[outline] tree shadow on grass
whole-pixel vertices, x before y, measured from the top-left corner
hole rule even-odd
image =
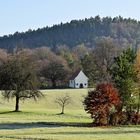
[[[85,130],[78,131],[74,131],[64,132],[66,131],[62,132],[56,132],[46,133],[48,134],[63,135],[105,135],[120,134],[127,134],[125,135],[130,134],[140,134],[140,130],[122,130],[124,131],[120,130],[116,130],[116,131],[109,129],[111,130],[107,130],[93,131],[95,130],[91,131],[83,131]]]
[[[63,114],[59,113],[53,115],[58,116],[64,117],[62,116],[66,117],[79,118],[88,119],[90,117],[88,116],[84,116],[79,114],[75,115],[71,114],[65,114],[67,113]]]
[[[20,129],[37,128],[44,128],[42,127],[46,128],[67,127],[90,127],[92,126],[91,123],[72,123],[56,122],[33,122],[29,123],[4,123],[0,124],[0,129],[9,130]],[[65,135],[102,135],[123,134],[140,134],[140,129],[134,129],[134,130],[127,128],[129,129],[112,129],[116,127],[114,127],[109,129],[110,128],[105,129],[105,128],[101,130],[102,129],[95,129],[95,126],[92,130],[94,131],[86,131],[83,129],[80,130],[82,131],[70,131],[72,130],[65,132],[65,129],[64,132],[51,132],[46,134]]]
[[[39,138],[25,137],[14,136],[10,136],[6,135],[8,136],[0,136],[1,139],[9,139],[22,140],[53,140],[53,139]]]
[[[73,122],[75,123],[69,122],[27,122],[23,123],[19,122],[14,122],[12,123],[0,123],[0,129],[10,130],[19,129],[37,128],[41,128],[45,127],[48,128],[65,127],[85,127],[90,128],[88,127],[93,127],[93,124],[91,123],[79,123]],[[128,130],[122,130],[124,131],[117,129],[115,131],[111,130],[113,128],[118,128],[118,127],[106,127],[109,128],[111,129],[109,130],[110,131],[104,129],[104,131],[87,132],[83,132],[84,133],[89,134],[105,134],[112,133],[116,134],[133,133],[140,133],[140,129],[138,130],[130,130],[129,131],[129,127],[132,128],[140,128],[140,125],[136,125],[134,126],[119,126],[119,127],[120,128],[127,127],[128,129]],[[7,111],[3,112],[0,112],[0,114],[4,114],[17,113],[14,111]],[[81,134],[82,132],[68,132],[69,134],[73,133],[71,134]],[[102,128],[102,127],[96,127],[98,128]],[[103,128],[107,128],[105,127],[104,126]],[[59,115],[61,114],[56,114]],[[59,132],[58,134],[60,134]],[[66,132],[65,133],[66,135]]]
[[[21,111],[6,111],[4,112],[0,112],[0,114],[7,114],[14,113],[23,112]]]
[[[34,128],[46,127],[48,128],[63,127],[68,127],[66,126],[73,127],[91,127],[91,123],[74,123],[58,122],[36,122],[22,123],[18,123],[14,122],[16,123],[1,123],[0,125],[0,129],[19,129]]]

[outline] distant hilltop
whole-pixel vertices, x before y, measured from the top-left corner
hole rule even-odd
[[[128,18],[128,19],[121,17],[122,16],[112,18],[108,17],[100,18],[100,16],[95,16],[97,17],[92,17],[88,19],[87,18],[82,20],[73,20],[69,23],[62,24],[51,26],[53,27],[45,27],[40,29],[34,30],[29,30],[26,32],[21,32],[23,33],[16,32],[12,35],[8,35],[6,36],[0,37],[0,48],[11,50],[20,44],[21,45],[25,47],[31,48],[35,48],[45,46],[47,46],[51,48],[55,48],[60,45],[65,45],[71,48],[71,47],[75,47],[76,45],[83,44],[88,47],[94,47],[97,39],[98,39],[102,37],[109,37],[113,39],[113,40],[121,45],[122,44],[128,44],[134,46],[139,44],[140,42],[140,21]]]

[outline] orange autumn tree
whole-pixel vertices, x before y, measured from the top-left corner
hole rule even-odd
[[[101,125],[109,125],[109,121],[111,113],[111,110],[113,107],[115,111],[115,107],[119,104],[120,101],[117,90],[115,89],[111,83],[101,83],[103,84],[98,84],[95,90],[91,91],[89,91],[87,96],[84,101],[85,111],[90,114],[93,120],[94,125],[98,126]]]

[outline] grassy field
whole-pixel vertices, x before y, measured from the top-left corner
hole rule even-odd
[[[20,108],[21,112],[16,113],[11,111],[14,109],[14,100],[8,102],[3,100],[1,96],[0,101],[0,140],[63,140],[61,139],[68,140],[126,140],[124,139],[131,140],[140,140],[140,126],[134,126],[112,127],[89,127],[92,121],[89,115],[85,113],[82,103],[83,98],[87,93],[88,89],[67,89],[69,90],[63,89],[65,90],[50,90],[42,91],[45,95],[45,97],[36,102],[32,100],[25,101],[20,103]],[[72,103],[66,107],[65,114],[61,115],[59,114],[61,110],[59,106],[55,102],[55,98],[63,94],[69,94],[72,99]]]

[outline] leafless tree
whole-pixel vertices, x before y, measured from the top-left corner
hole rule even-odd
[[[66,106],[72,102],[71,97],[69,95],[65,94],[66,95],[62,95],[56,98],[55,103],[57,103],[61,108],[61,113],[59,114],[64,114],[64,112],[65,106]]]
[[[118,45],[118,44],[114,42],[114,40],[108,37],[103,37],[96,40],[96,45],[93,52],[93,58],[94,62],[96,65],[97,70],[98,72],[98,76],[100,80],[98,82],[110,81],[111,80],[111,76],[110,75],[109,70],[112,65],[114,61],[114,57],[118,56],[118,55],[121,51],[121,50]]]

